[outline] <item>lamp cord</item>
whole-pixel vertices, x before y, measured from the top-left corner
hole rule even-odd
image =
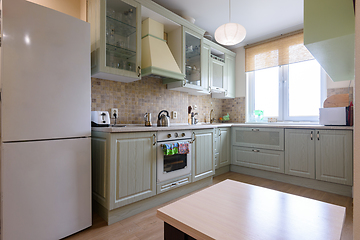
[[[229,24],[231,21],[231,9],[230,11],[231,7],[231,0],[229,0]]]

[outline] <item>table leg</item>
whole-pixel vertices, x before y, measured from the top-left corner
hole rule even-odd
[[[195,240],[197,239],[193,238],[185,233],[165,222],[164,223],[164,240]]]

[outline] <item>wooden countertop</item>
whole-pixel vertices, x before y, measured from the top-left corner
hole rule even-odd
[[[197,239],[250,240],[272,240],[276,239],[297,240],[323,240],[340,239],[343,224],[345,217],[345,208],[343,207],[269,189],[230,180],[226,180],[222,182],[161,208],[157,210],[157,216],[169,224],[187,234]]]

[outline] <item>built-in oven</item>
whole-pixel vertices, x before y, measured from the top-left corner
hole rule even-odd
[[[182,185],[191,181],[191,150],[192,138],[191,131],[185,130],[183,131],[159,131],[157,135],[157,180],[158,186],[160,183],[160,192],[163,190],[167,190],[177,186]],[[189,150],[187,154],[176,154],[170,155],[164,154],[163,148],[165,144],[173,144],[175,143],[187,143]]]

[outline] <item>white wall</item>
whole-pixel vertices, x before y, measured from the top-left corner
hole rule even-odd
[[[352,88],[354,85],[354,81],[347,81],[333,82],[329,76],[327,76],[327,89],[342,88],[344,88],[349,87],[349,83]]]
[[[354,232],[353,240],[360,240],[360,186],[360,124],[360,1],[356,1],[355,27],[355,89],[354,93],[355,101],[354,108],[355,106],[354,119],[354,154],[354,184],[353,189],[354,197],[353,202],[354,206],[353,219],[353,234]]]
[[[55,10],[69,15],[80,19],[84,21],[86,21],[86,0],[27,0],[29,1]]]

